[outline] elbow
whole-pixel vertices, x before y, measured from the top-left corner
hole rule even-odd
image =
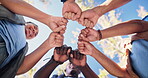
[[[20,70],[20,68],[17,72],[17,75],[20,75],[25,73],[29,70]]]
[[[28,66],[22,65],[21,66],[18,70],[17,73],[17,75],[25,74],[24,73],[28,72],[31,68],[26,67]]]

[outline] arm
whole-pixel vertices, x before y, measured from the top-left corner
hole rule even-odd
[[[71,52],[70,51],[70,48],[69,50],[67,46],[63,46],[61,47],[56,47],[54,51],[54,55],[51,60],[40,69],[35,73],[34,78],[49,78],[49,77],[55,68],[60,64],[66,61],[67,59],[68,61],[67,53]]]
[[[65,27],[68,21],[62,17],[55,17],[47,14],[37,9],[31,5],[22,0],[0,0],[1,4],[13,12],[17,14],[23,15],[34,19],[39,21],[45,24],[49,27],[55,32],[59,31],[61,30],[57,27],[64,25]]]
[[[98,6],[92,9],[100,16],[101,16],[106,13],[121,6],[129,2],[130,1],[132,0],[106,0],[105,2]]]
[[[125,69],[123,69],[117,64],[113,61],[107,57],[102,53],[98,50],[91,44],[88,42],[82,41],[78,43],[79,51],[84,54],[90,55],[96,59],[109,73],[115,76],[125,78],[123,77],[127,78],[131,78],[130,77],[128,73]]]
[[[86,55],[81,54],[78,50],[74,50],[71,55],[71,57],[70,61],[79,68],[79,69],[83,74],[85,77],[86,78],[98,78],[98,77],[92,70],[88,65],[86,62]]]
[[[52,59],[41,68],[35,73],[34,78],[49,78],[49,77],[54,70],[59,64],[60,63],[57,63],[54,59],[53,57]]]
[[[106,0],[104,3],[92,9],[87,10],[83,12],[82,12],[81,16],[79,20],[80,21],[78,22],[84,26],[91,28],[93,28],[96,24],[98,20],[98,18],[102,16],[104,14],[108,12],[121,6],[127,3],[128,2],[132,0]]]
[[[51,33],[47,40],[34,51],[30,54],[26,56],[24,60],[17,73],[18,74],[22,74],[28,71],[42,58],[48,51],[49,50],[54,47],[59,47],[63,45],[63,36],[58,34],[59,33]]]
[[[139,33],[143,32],[148,31],[148,22],[147,21],[139,20],[133,20],[125,22],[124,22],[116,25],[112,27],[102,30],[101,31],[102,35],[102,39],[103,39],[116,36],[129,35],[130,34]]]
[[[82,32],[80,34],[79,37],[80,40],[89,41],[96,41],[98,40],[107,38],[117,36],[127,35],[137,33],[137,37],[145,37],[144,39],[148,38],[147,37],[147,35],[143,35],[148,33],[141,33],[144,32],[148,31],[148,23],[147,21],[139,20],[132,20],[130,21],[124,22],[111,27],[103,30],[97,30],[99,31],[90,28],[86,28],[80,31]]]

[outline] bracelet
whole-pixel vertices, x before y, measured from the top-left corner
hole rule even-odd
[[[63,64],[63,62],[57,61],[54,60],[54,54],[51,59],[58,64]]]
[[[98,30],[100,39],[99,40],[103,39],[102,38],[102,34],[100,30]]]

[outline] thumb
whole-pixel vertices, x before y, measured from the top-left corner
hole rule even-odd
[[[81,16],[80,15],[79,23],[83,25],[84,21],[84,17],[83,12]]]
[[[79,12],[73,17],[74,19],[75,20],[76,20],[80,18],[81,14],[81,12]]]
[[[64,28],[66,27],[64,26],[58,26],[60,27],[56,27],[53,31],[55,32],[59,32]]]

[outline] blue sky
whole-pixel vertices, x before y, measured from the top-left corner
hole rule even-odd
[[[134,0],[117,9],[115,9],[117,13],[121,13],[121,14],[119,18],[120,20],[125,21],[126,21],[134,19],[140,19],[142,18],[138,16],[138,14],[137,10],[138,10],[140,6],[143,6],[146,11],[148,11],[148,0]],[[32,1],[32,5],[39,9],[40,10],[48,14],[55,16],[62,16],[62,6],[63,4],[59,1],[61,0],[49,0],[51,1],[45,4],[38,0],[29,0]],[[80,30],[84,28],[83,26],[74,21],[69,20],[69,24],[68,22],[66,33],[63,35],[65,36],[64,43],[70,46],[72,46],[73,49],[77,49],[77,37],[80,31]],[[51,31],[48,27],[43,24],[39,22],[29,18],[25,18],[27,22],[28,21],[32,21],[39,25],[39,29],[40,33],[39,34],[35,39],[29,40],[28,39],[29,45],[29,50],[28,55],[31,52],[41,44],[48,37]],[[90,66],[95,72],[97,74],[99,74],[99,69],[103,69],[102,68],[99,63],[96,62],[92,57],[88,56],[87,62]],[[51,57],[53,50],[53,49],[49,51],[41,60],[41,61],[35,66],[39,68],[40,67],[45,63],[48,61],[42,61],[45,59]],[[96,0],[94,1],[95,5],[96,5],[100,4],[106,0]],[[97,45],[97,42],[92,43],[99,49],[101,50],[100,46]],[[110,76],[110,78],[115,78],[112,76]],[[117,61],[119,60],[114,59]]]

